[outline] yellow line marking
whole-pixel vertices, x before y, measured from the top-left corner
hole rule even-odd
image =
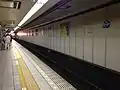
[[[19,55],[17,54],[16,49],[14,49],[16,62],[17,62],[16,65],[19,76],[21,87],[22,90],[24,90],[24,88],[26,88],[25,80],[23,74],[22,70],[21,69],[19,64],[18,59],[20,59]],[[17,65],[17,63],[18,63],[18,64]]]
[[[20,79],[21,86],[21,90],[40,90],[39,87],[33,77],[27,66],[24,61],[21,54],[20,55],[20,51],[16,50],[18,49],[16,47],[14,51],[15,51],[16,64]]]

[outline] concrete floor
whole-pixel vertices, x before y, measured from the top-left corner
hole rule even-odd
[[[12,69],[13,71],[12,67],[13,63],[12,65],[13,59],[13,58],[11,54],[11,50],[7,50],[9,51],[6,50],[4,51],[0,51],[0,90],[14,90],[13,74],[13,73]]]
[[[21,54],[22,59],[23,57],[24,62],[31,74],[36,83],[40,89],[41,90],[76,90],[75,88],[60,76],[48,66],[44,63],[38,58],[29,51],[15,41],[13,41],[11,48],[8,50],[4,50],[0,51],[0,90],[23,90],[21,85],[20,76],[18,72],[18,70],[16,66],[16,61],[17,59],[15,57],[15,53],[14,46]],[[26,89],[24,90],[31,90],[33,89]],[[24,69],[22,72],[24,73]],[[27,84],[26,81],[25,83]],[[35,88],[34,90],[36,90]]]

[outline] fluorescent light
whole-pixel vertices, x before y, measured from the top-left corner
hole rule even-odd
[[[30,10],[21,21],[18,25],[18,26],[22,26],[30,17],[31,19],[31,16],[35,14],[45,3],[47,3],[48,0],[38,0]]]
[[[18,26],[14,28],[14,31],[18,29],[19,27]]]
[[[18,32],[17,35],[20,36],[27,36],[27,33],[23,32]]]
[[[29,19],[30,19],[32,15],[33,15],[46,3],[47,3],[48,0],[38,0],[30,10],[20,22],[17,27],[14,28],[14,30],[16,30],[21,26]]]
[[[11,31],[10,34],[14,33],[14,31]]]

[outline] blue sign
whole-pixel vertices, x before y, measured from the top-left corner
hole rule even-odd
[[[109,28],[111,26],[111,22],[107,20],[105,20],[103,26],[103,28]]]

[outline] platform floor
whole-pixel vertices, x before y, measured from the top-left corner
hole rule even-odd
[[[0,90],[76,90],[76,89],[59,75],[48,66],[44,63],[38,58],[29,51],[22,46],[20,44],[13,40],[11,48],[8,50],[6,50],[0,51]]]

